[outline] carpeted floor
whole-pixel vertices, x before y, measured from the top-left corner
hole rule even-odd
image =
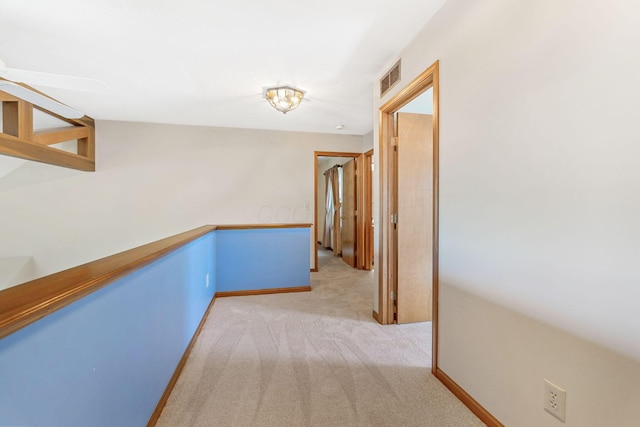
[[[312,292],[217,299],[198,340],[156,426],[426,426],[443,427],[484,425],[430,374],[431,323],[381,326],[372,319],[373,273],[351,269],[341,260],[324,251],[319,260],[320,273],[312,273]]]

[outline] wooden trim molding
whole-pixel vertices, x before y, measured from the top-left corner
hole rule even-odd
[[[258,295],[273,294],[286,293],[303,292],[307,292],[311,291],[311,286],[299,286],[301,287],[277,288],[273,288],[254,290],[229,291],[223,292],[216,292],[215,297],[218,298],[238,296],[249,296]]]
[[[0,339],[102,288],[108,284],[151,263],[194,240],[215,230],[216,226],[203,226],[192,230],[85,264],[0,291]]]
[[[327,151],[315,151],[314,153],[315,157],[341,157],[356,158],[363,153],[353,152],[347,152]]]
[[[186,363],[195,343],[196,342],[214,304],[216,299],[214,295],[195,332],[185,350],[177,366],[153,412],[147,424],[147,427],[152,427],[156,425],[179,377]]]
[[[0,129],[0,154],[84,171],[95,171],[95,122],[89,117],[71,120],[66,119],[7,93],[0,91],[0,96],[2,115],[2,129]],[[34,132],[33,112],[34,108],[71,124],[67,127]],[[77,140],[76,154],[52,147],[51,145],[72,140]],[[19,84],[30,90],[52,99],[54,99],[24,84]]]
[[[89,137],[90,132],[88,127],[75,126],[73,127],[66,127],[54,129],[50,129],[46,131],[38,131],[33,134],[33,142],[41,144],[50,145],[71,140],[76,140]]]
[[[95,161],[80,155],[53,148],[43,144],[1,133],[0,134],[0,154],[55,165],[83,171],[95,171]]]
[[[438,75],[439,61],[437,61],[419,75],[405,87],[388,101],[380,107],[380,111],[385,112],[394,112],[398,110],[406,104],[410,102],[424,92],[425,89],[432,83],[434,75]]]
[[[375,310],[373,310],[372,315],[372,316],[376,322],[380,323],[381,324],[378,314]]]
[[[374,254],[374,239],[373,212],[372,186],[373,182],[373,172],[371,168],[373,161],[374,150],[372,149],[363,154],[363,159],[364,169],[362,170],[363,180],[362,219],[364,224],[363,229],[362,251],[363,267],[364,270],[372,270],[374,266],[373,264]]]
[[[435,375],[449,390],[483,422],[489,427],[504,427],[504,425],[481,405],[477,401],[452,379],[440,369],[437,369]]]
[[[439,104],[440,85],[439,82],[439,63],[437,60],[427,71],[431,73],[431,83],[433,90],[433,198],[433,204],[432,208],[433,226],[432,232],[433,240],[433,255],[432,273],[433,277],[432,298],[432,372],[437,371],[439,356],[438,350],[439,324],[439,174],[440,145],[439,134]]]
[[[313,224],[245,224],[241,225],[217,225],[216,228],[218,230],[232,230],[255,229],[269,229],[292,228],[310,228]]]
[[[367,211],[366,202],[365,179],[366,171],[364,152],[356,158],[356,214],[356,231],[355,260],[356,268],[360,270],[365,270],[365,238],[366,220],[365,220]]]
[[[391,147],[388,143],[394,135],[394,121],[393,114],[380,111],[379,132],[379,195],[380,200],[379,209],[379,223],[377,224],[379,240],[379,250],[377,266],[379,270],[379,299],[378,312],[381,325],[394,324],[393,302],[389,294],[393,289],[393,254],[390,250],[393,242],[393,230],[391,226],[390,217],[394,209],[392,179],[393,155]]]

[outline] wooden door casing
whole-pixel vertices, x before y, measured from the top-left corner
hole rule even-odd
[[[345,262],[352,267],[356,268],[356,245],[357,231],[356,224],[357,220],[356,215],[357,198],[356,167],[356,161],[352,159],[343,165],[343,190],[342,213],[342,257]]]
[[[359,171],[362,176],[362,186],[357,187],[363,189],[363,193],[359,200],[363,200],[360,207],[361,214],[358,218],[362,218],[363,226],[362,238],[358,238],[358,242],[363,242],[359,249],[359,255],[358,260],[363,259],[359,264],[363,270],[372,270],[374,267],[374,229],[372,188],[373,180],[373,149],[363,154],[363,158],[362,162],[363,166]]]

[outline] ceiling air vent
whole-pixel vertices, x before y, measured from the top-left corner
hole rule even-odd
[[[401,61],[399,60],[384,76],[380,81],[380,98],[399,81],[400,81]]]

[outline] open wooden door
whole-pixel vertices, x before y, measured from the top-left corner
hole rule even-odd
[[[343,191],[342,214],[342,257],[345,262],[352,267],[356,268],[356,239],[357,235],[356,218],[357,195],[356,190],[357,186],[356,181],[356,161],[352,159],[343,165]]]
[[[433,115],[406,113],[397,113],[397,216],[396,234],[397,240],[397,323],[408,323],[432,320],[433,203]]]

